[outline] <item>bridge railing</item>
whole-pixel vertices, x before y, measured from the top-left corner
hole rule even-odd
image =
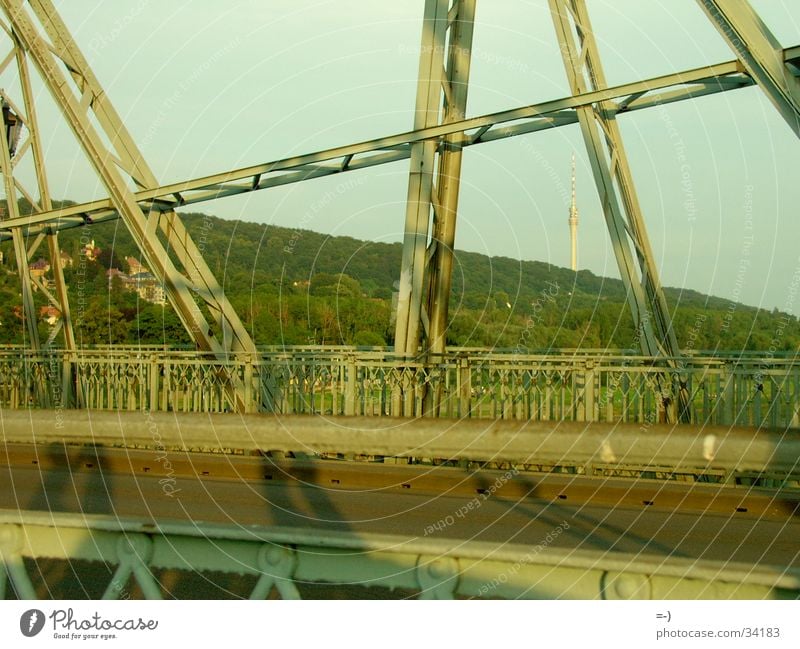
[[[55,350],[33,354],[19,348],[0,348],[0,406],[7,408],[47,407],[195,412],[227,412],[235,409],[234,387],[247,412],[411,417],[428,416],[639,423],[643,428],[666,419],[666,409],[676,408],[681,389],[690,403],[692,423],[776,427],[800,426],[800,359],[792,356],[760,358],[749,355],[692,356],[681,359],[657,359],[620,353],[554,352],[542,356],[455,349],[432,363],[401,357],[383,350],[366,351],[349,348],[288,348],[232,357],[223,363],[193,351],[112,347],[67,352]]]

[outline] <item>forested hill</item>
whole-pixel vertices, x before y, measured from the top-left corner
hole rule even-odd
[[[392,343],[391,304],[395,283],[399,278],[401,245],[363,241],[304,230],[222,219],[198,213],[186,213],[181,216],[209,265],[259,344],[354,344],[379,345]],[[457,251],[448,344],[497,347],[530,351],[557,347],[631,347],[636,341],[621,281],[542,263]],[[112,328],[94,328],[86,321],[87,339],[99,342],[187,342],[173,314],[119,291],[109,290],[105,272],[112,267],[128,273],[126,257],[140,257],[121,220],[64,231],[60,235],[61,249],[77,260],[86,241],[93,240],[99,252],[89,271],[94,277],[91,287],[92,317],[121,321]],[[666,288],[680,346],[689,349],[726,349],[797,350],[800,345],[800,325],[797,318],[775,311],[769,312],[687,290]],[[0,285],[8,303],[0,308],[0,337],[7,342],[12,331],[11,302],[19,301],[18,290],[11,292],[16,273],[10,244],[2,243],[6,271]],[[67,268],[68,284],[75,270]]]

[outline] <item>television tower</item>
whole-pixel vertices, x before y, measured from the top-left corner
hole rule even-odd
[[[568,222],[570,230],[571,250],[571,269],[577,272],[577,238],[578,212],[576,198],[576,176],[575,155],[573,152],[572,157],[572,198]]]

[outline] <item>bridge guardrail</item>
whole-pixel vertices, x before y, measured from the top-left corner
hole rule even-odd
[[[19,348],[0,349],[0,406],[13,409],[34,407],[195,412],[227,412],[235,410],[229,386],[239,384],[247,411],[304,414],[417,417],[422,415],[527,420],[589,421],[638,423],[643,429],[667,419],[666,408],[676,408],[678,390],[684,389],[689,396],[692,423],[780,428],[800,427],[800,359],[793,357],[712,356],[668,359],[618,354],[566,354],[528,355],[454,350],[433,363],[406,358],[387,351],[329,350],[304,348],[265,351],[255,355],[237,355],[226,361],[212,360],[198,352],[143,348],[86,349],[75,352],[53,350],[32,354]]]

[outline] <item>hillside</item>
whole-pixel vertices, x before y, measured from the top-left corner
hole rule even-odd
[[[393,288],[399,277],[401,245],[362,241],[348,237],[334,237],[310,231],[222,219],[198,213],[185,213],[181,217],[258,344],[347,344],[384,345],[392,343],[391,304]],[[457,251],[448,339],[450,345],[483,346],[531,351],[557,347],[632,347],[636,341],[621,281],[536,262]],[[171,309],[147,302],[118,283],[109,285],[106,271],[112,267],[128,273],[126,257],[141,258],[121,220],[61,232],[60,247],[75,261],[87,241],[94,240],[98,258],[86,264],[79,282],[75,267],[65,269],[72,302],[83,299],[80,327],[82,342],[189,343]],[[667,288],[666,294],[681,347],[695,349],[797,350],[800,345],[800,325],[794,316],[752,308],[690,290]],[[8,241],[0,245],[7,273],[0,273],[0,342],[12,342],[21,339],[20,302],[12,247]]]

